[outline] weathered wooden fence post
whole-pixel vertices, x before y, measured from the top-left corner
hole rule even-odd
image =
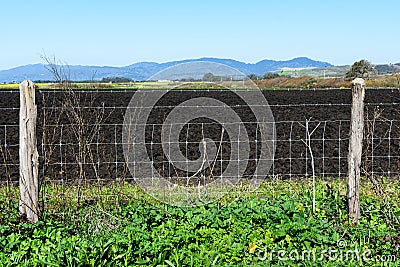
[[[350,134],[349,145],[348,164],[347,187],[347,201],[349,217],[355,224],[359,224],[360,216],[360,198],[359,194],[360,174],[362,151],[362,145],[364,125],[364,99],[365,95],[364,80],[361,78],[357,78],[352,81],[352,102],[351,117]]]
[[[20,190],[19,211],[21,215],[26,217],[30,222],[34,222],[38,221],[39,213],[39,208],[38,204],[39,192],[38,167],[38,158],[36,133],[37,107],[35,101],[35,85],[32,81],[25,80],[19,85],[20,93],[20,109],[19,132],[19,149],[20,171],[19,186]]]

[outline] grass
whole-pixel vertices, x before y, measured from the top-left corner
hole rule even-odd
[[[19,84],[14,84],[14,83],[12,84],[0,84],[0,90],[18,90],[19,88]],[[52,84],[48,83],[36,83],[36,85],[37,85],[39,89],[43,89],[47,88]]]
[[[390,75],[380,76],[374,79],[368,80],[366,82],[366,86],[372,88],[370,87],[377,88],[400,88],[400,74],[394,74]]]
[[[175,207],[158,202],[132,183],[114,183],[100,186],[92,185],[81,187],[50,184],[42,189],[41,195],[45,197],[45,209],[42,220],[34,225],[21,222],[17,213],[18,188],[0,186],[0,262],[2,266],[207,266],[298,266],[372,266],[378,263],[372,260],[379,260],[388,266],[397,266],[400,262],[400,233],[394,219],[400,219],[400,183],[382,181],[383,187],[387,193],[387,198],[379,197],[368,182],[364,182],[361,191],[361,201],[362,217],[360,225],[353,225],[348,221],[345,203],[345,184],[341,181],[317,182],[316,212],[312,213],[312,186],[309,182],[276,180],[266,182],[254,192],[249,193],[238,187],[227,194],[217,202],[198,207]],[[370,252],[372,256],[358,260],[343,257],[347,251]],[[316,260],[296,258],[298,252],[311,252],[316,255]],[[290,258],[279,256],[278,251],[292,253]],[[341,258],[328,254],[342,252]],[[78,192],[84,197],[80,199]]]

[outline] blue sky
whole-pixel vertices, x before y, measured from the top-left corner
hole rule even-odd
[[[24,64],[41,63],[41,55],[45,53],[69,64],[122,66],[141,61],[151,61],[162,62],[189,58],[210,57],[230,58],[251,63],[265,59],[284,60],[304,56],[317,60],[327,61],[335,65],[350,64],[364,57],[374,63],[400,63],[400,21],[399,17],[400,1],[319,0],[245,1],[204,0],[200,1],[124,1],[118,0],[110,1],[71,0],[67,1],[41,0],[32,1],[6,0],[1,2],[0,31],[2,38],[0,45],[0,69],[6,69]]]

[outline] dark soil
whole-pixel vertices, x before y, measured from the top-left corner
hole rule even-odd
[[[135,91],[88,91],[69,94],[58,91],[37,91],[38,117],[38,146],[40,157],[40,176],[46,180],[76,181],[79,177],[89,180],[104,179],[128,179],[132,177],[125,163],[122,145],[122,127],[125,111]],[[311,158],[306,144],[306,120],[310,120],[309,129],[317,127],[311,138],[311,145],[315,162],[315,172],[320,177],[344,177],[346,173],[350,114],[351,108],[351,90],[289,90],[263,91],[273,113],[276,125],[276,149],[274,161],[269,174],[287,178],[308,176],[312,174]],[[366,91],[366,115],[363,166],[363,172],[394,177],[398,172],[400,126],[398,104],[400,100],[400,92],[396,90],[372,89]],[[153,109],[146,130],[147,155],[154,161],[155,168],[162,174],[173,179],[194,175],[186,170],[178,170],[168,163],[168,159],[163,152],[161,144],[161,124],[171,110],[173,106],[192,98],[202,96],[215,98],[231,106],[244,122],[248,122],[247,132],[250,137],[250,159],[244,176],[251,176],[256,164],[254,160],[260,158],[256,143],[257,137],[257,126],[254,115],[247,106],[234,107],[241,101],[229,91],[172,91],[158,103],[162,108]],[[0,144],[0,181],[18,180],[18,119],[19,92],[2,91],[0,95]],[[218,158],[222,164],[216,164],[213,173],[221,173],[227,165],[231,149],[231,141],[227,135],[221,136],[221,125],[212,120],[203,118],[194,121],[184,127],[180,134],[180,149],[191,161],[200,158],[199,143],[203,137],[210,138],[217,144],[222,141]],[[75,110],[82,123],[78,128],[71,110]],[[210,168],[201,173],[210,177]],[[100,121],[100,127],[95,127]]]

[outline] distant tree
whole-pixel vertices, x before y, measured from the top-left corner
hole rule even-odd
[[[52,80],[35,80],[32,82],[37,83],[53,83],[56,81]]]
[[[185,82],[193,82],[197,80],[191,77],[188,78],[184,78],[180,79],[180,81]]]
[[[280,75],[276,73],[273,73],[269,72],[265,74],[264,73],[263,79],[271,79],[280,77]]]
[[[215,80],[215,76],[211,73],[206,73],[205,75],[204,73],[203,80],[204,81],[206,81],[211,82]]]
[[[228,80],[229,77],[215,75],[211,73],[207,73],[205,74],[204,74],[202,79],[203,81],[212,82],[217,82],[224,81]]]
[[[251,80],[257,80],[261,78],[257,75],[255,74],[251,74],[247,76],[249,77],[248,78]]]
[[[107,78],[102,78],[101,82],[106,83],[112,82],[113,83],[117,83],[132,82],[133,80],[129,78],[121,77],[105,77]]]
[[[346,74],[346,78],[370,78],[371,76],[376,74],[377,72],[372,64],[368,61],[364,59],[354,63],[351,68]]]

